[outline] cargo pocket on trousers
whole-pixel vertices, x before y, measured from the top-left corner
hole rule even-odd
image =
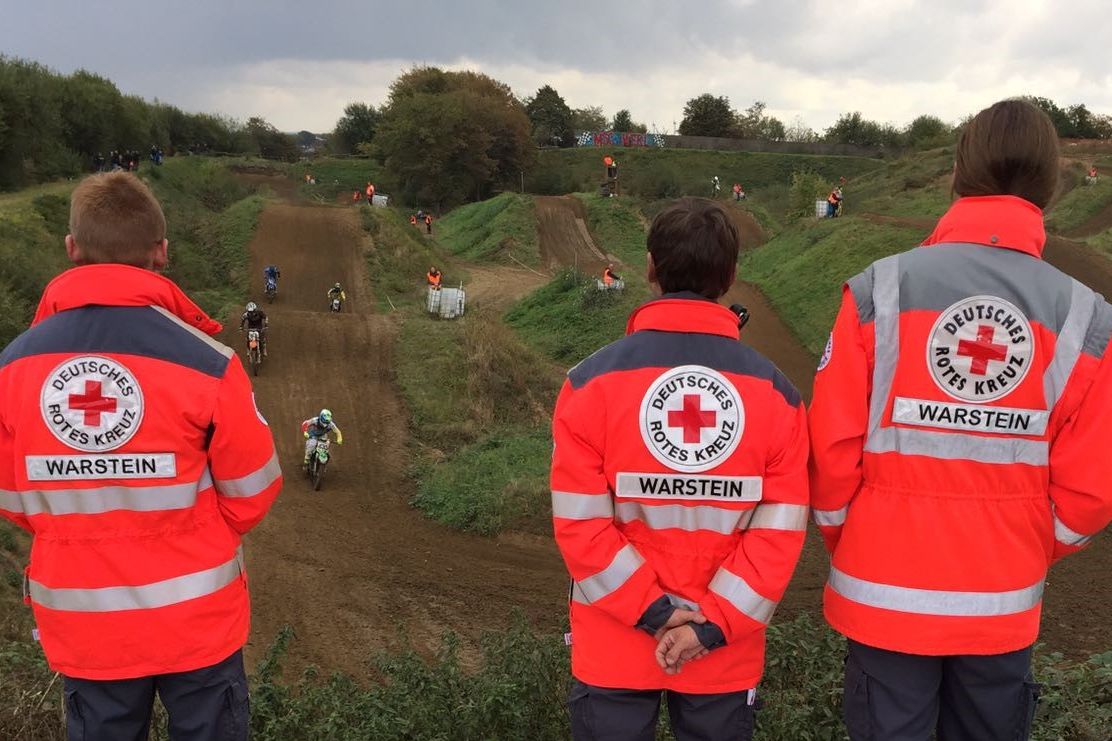
[[[871,717],[869,702],[869,678],[856,662],[850,658],[846,661],[843,700],[843,716],[851,741],[872,741],[873,737]]]
[[[1031,737],[1041,691],[1041,685],[1032,681],[1025,681],[1023,688],[1023,698],[1021,723],[1016,736],[1016,741],[1026,741]]]
[[[249,734],[249,698],[247,686],[243,681],[233,681],[225,690],[223,711],[219,723],[219,737],[225,741],[247,741]]]
[[[85,737],[85,725],[83,716],[81,712],[79,696],[75,690],[66,690],[64,694],[65,718],[68,741],[82,741]]]
[[[757,725],[757,718],[758,712],[763,708],[763,699],[756,697],[752,704],[746,704],[743,709],[741,723],[739,731],[738,741],[751,741],[755,733]]]

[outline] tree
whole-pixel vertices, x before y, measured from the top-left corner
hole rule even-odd
[[[383,107],[373,146],[374,155],[383,162],[393,181],[401,186],[400,196],[409,202],[430,204],[443,208],[468,200],[488,197],[496,184],[514,182],[531,163],[535,153],[529,120],[521,103],[513,95],[508,86],[482,74],[471,72],[446,72],[432,67],[419,67],[404,73],[392,86],[387,104]]]
[[[762,101],[755,101],[744,113],[737,115],[735,123],[735,134],[738,138],[771,141],[783,141],[786,137],[786,131],[782,122],[774,117],[765,115],[766,104]]]
[[[526,102],[525,111],[533,127],[533,139],[538,145],[567,147],[575,144],[575,137],[572,128],[572,111],[555,89],[547,84],[539,89],[534,97]]]
[[[815,142],[819,141],[821,137],[815,130],[808,126],[802,117],[797,115],[785,129],[784,141],[795,142]]]
[[[618,111],[615,115],[611,125],[612,130],[618,132],[647,133],[647,128],[644,124],[633,122],[629,109],[623,109]]]
[[[252,140],[255,149],[263,158],[282,160],[291,162],[296,161],[299,155],[295,138],[279,131],[272,125],[260,117],[252,117],[247,122],[245,127],[247,136]]]
[[[679,127],[679,134],[687,136],[729,137],[733,131],[736,115],[727,97],[705,93],[686,102],[684,110],[684,117]]]
[[[598,132],[607,128],[608,122],[600,106],[591,106],[572,110],[572,118],[571,125],[572,131],[576,133],[583,132]]]
[[[1051,100],[1047,98],[1035,96],[1026,96],[1021,99],[1031,103],[1045,112],[1053,124],[1059,136],[1063,138],[1076,138],[1077,133],[1068,113]]]
[[[380,112],[373,106],[359,102],[352,102],[345,107],[343,116],[339,119],[329,139],[329,147],[337,154],[351,154],[357,151],[360,144],[367,144],[372,142],[380,119]]]
[[[875,121],[865,119],[860,112],[853,112],[841,116],[826,132],[824,138],[828,141],[870,147],[883,147],[898,148],[903,146],[904,141],[902,132],[891,124],[881,124]]]
[[[904,137],[907,145],[914,149],[923,150],[946,146],[954,142],[954,128],[947,124],[936,116],[923,114],[917,117],[905,128]]]

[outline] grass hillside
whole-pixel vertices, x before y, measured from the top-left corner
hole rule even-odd
[[[723,198],[735,182],[740,182],[751,195],[770,188],[782,189],[796,171],[814,172],[833,182],[843,176],[849,179],[884,168],[884,161],[857,157],[799,155],[774,153],[728,152],[670,149],[625,149],[609,150],[591,147],[542,151],[533,170],[526,174],[525,186],[528,191],[544,195],[557,195],[572,192],[596,192],[604,176],[602,157],[610,153],[618,162],[622,193],[650,199],[676,197],[680,195],[710,196],[711,178],[716,175],[721,179]]]
[[[514,193],[504,193],[491,199],[457,208],[433,224],[437,241],[452,254],[472,261],[486,262],[522,263],[535,266],[540,263],[536,227],[536,217],[532,198]]]

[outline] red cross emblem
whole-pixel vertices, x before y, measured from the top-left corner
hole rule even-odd
[[[102,395],[102,382],[87,380],[85,384],[85,394],[70,394],[69,399],[69,406],[71,410],[84,411],[84,425],[90,427],[99,427],[101,423],[101,416],[105,413],[114,413],[117,409],[117,399],[113,397],[106,397]]]
[[[675,428],[683,427],[684,433],[684,443],[691,444],[697,444],[701,442],[702,429],[717,426],[717,414],[714,410],[706,411],[701,410],[701,397],[697,394],[689,394],[684,396],[682,409],[668,412],[668,426]]]
[[[976,340],[961,340],[958,344],[957,354],[972,358],[970,370],[971,374],[983,376],[987,374],[989,360],[1005,361],[1007,357],[1007,345],[994,344],[995,327],[982,325],[978,329]]]

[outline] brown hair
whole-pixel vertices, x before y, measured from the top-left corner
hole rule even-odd
[[[652,257],[658,283],[664,293],[690,291],[711,299],[717,299],[728,290],[734,278],[740,243],[738,230],[724,209],[718,204],[707,199],[687,197],[679,200],[657,215],[653,221],[647,239],[648,249]]]
[[[120,263],[149,268],[152,249],[166,237],[166,225],[164,216],[158,201],[146,184],[133,174],[124,172],[115,172],[88,176],[76,187],[71,196],[69,230],[81,251],[83,264],[108,263]]]
[[[1056,191],[1059,177],[1059,142],[1055,126],[1044,112],[1029,102],[1022,100],[1009,100],[999,102],[977,114],[964,128],[957,147],[952,191],[960,196],[1014,195],[1024,199],[1041,208],[1046,208]]]

